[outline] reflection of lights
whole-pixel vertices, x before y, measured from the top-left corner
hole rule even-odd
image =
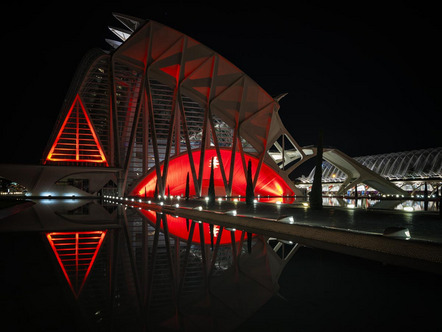
[[[55,204],[55,201],[51,199],[42,199],[40,202],[40,203],[45,204]]]
[[[294,242],[289,240],[277,239],[276,240],[278,241],[285,244],[292,245],[294,244]]]
[[[221,197],[217,199],[219,200],[217,201],[222,202],[223,199]]]
[[[406,206],[405,208],[404,206],[404,211],[410,212],[414,211],[414,208],[410,206]]]
[[[301,204],[305,207],[309,207],[309,203],[305,202],[304,202]]]
[[[279,200],[275,202],[277,205],[280,205],[282,202]]]
[[[294,224],[294,217],[292,216],[283,216],[279,218],[278,217],[277,221],[282,222],[288,222],[290,224]]]
[[[46,236],[53,251],[58,261],[64,275],[75,296],[78,297],[86,281],[93,266],[102,243],[107,231],[90,231],[88,232],[60,232],[46,233]]]
[[[238,200],[237,198],[233,198],[235,199],[233,200],[235,203],[239,201]]]
[[[209,197],[205,197],[205,200],[206,202],[209,201]]]
[[[350,208],[355,208],[355,205],[353,204],[348,204],[347,207]]]

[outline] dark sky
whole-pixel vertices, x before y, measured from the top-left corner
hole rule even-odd
[[[106,2],[72,2],[52,1],[21,6],[10,5],[3,11],[14,18],[3,27],[3,52],[7,58],[3,62],[3,77],[1,121],[0,163],[38,163],[56,120],[75,70],[84,54],[93,47],[109,48],[104,39],[113,37],[107,26],[120,26],[111,13],[118,12],[163,23],[184,33],[213,49],[245,72],[271,95],[288,94],[281,102],[280,115],[291,134],[300,145],[315,145],[320,128],[324,133],[324,145],[337,148],[351,156],[359,156],[442,146],[440,119],[442,103],[442,52],[440,48],[442,26],[438,10],[429,3],[412,1],[392,2],[354,2],[357,6],[337,2],[293,1],[290,8],[278,0],[261,5],[257,2],[239,1],[235,2],[167,1],[137,1],[138,6],[122,1],[117,4]]]

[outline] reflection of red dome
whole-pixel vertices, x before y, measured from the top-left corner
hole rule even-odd
[[[184,240],[188,239],[189,235],[190,225],[188,231],[187,228],[186,218],[176,217],[166,214],[168,229],[170,234],[178,237]],[[204,240],[205,244],[211,244],[210,232],[210,228],[208,223],[202,223],[203,230],[204,234]],[[221,236],[220,245],[231,243],[231,231],[223,230]],[[156,224],[156,212],[142,209],[141,212],[149,219],[151,223]],[[192,241],[194,243],[200,243],[200,229],[199,224],[196,224],[194,230]],[[220,226],[214,225],[214,243],[216,243],[219,229]],[[242,232],[240,231],[234,231],[235,241],[240,241],[241,236]]]
[[[189,195],[195,195],[195,190],[193,184],[193,180],[188,153],[173,158],[169,161],[166,188],[166,194],[170,188],[170,195],[185,195],[186,179],[189,172]],[[286,195],[293,196],[294,192],[278,174],[267,165],[262,163],[255,189],[255,195],[285,196]],[[202,196],[206,195],[208,190],[210,175],[212,158],[214,158],[214,179],[216,195],[221,196],[226,194],[221,170],[221,166],[215,149],[208,149],[205,151],[202,187]],[[234,164],[232,191],[233,196],[246,194],[246,175],[240,152],[236,152]],[[132,195],[137,196],[144,196],[146,191],[146,196],[153,197],[157,178],[154,168],[132,191]],[[230,150],[219,150],[226,176],[229,177],[230,172],[231,154]],[[259,161],[256,157],[246,155],[245,165],[250,159],[252,166],[252,173],[253,175],[258,167]],[[199,171],[200,150],[192,152],[192,158],[195,165],[197,175]],[[161,171],[163,171],[163,165],[161,165]]]

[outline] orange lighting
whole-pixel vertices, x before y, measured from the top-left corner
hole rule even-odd
[[[45,161],[64,162],[101,163],[108,165],[107,161],[96,134],[82,102],[78,94],[75,99],[64,121],[48,155]]]
[[[65,277],[70,287],[76,298],[78,298],[91,270],[106,233],[106,231],[90,231],[86,232],[54,232],[45,234],[54,252]]]

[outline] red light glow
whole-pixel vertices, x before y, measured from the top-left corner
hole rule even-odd
[[[76,298],[79,296],[88,277],[102,243],[107,231],[90,231],[88,232],[57,232],[47,233],[46,236],[70,287]]]
[[[184,240],[188,239],[190,233],[187,227],[186,218],[176,217],[166,214],[168,230],[171,235],[176,236]],[[208,223],[203,223],[204,243],[209,245],[211,241],[210,227]],[[224,230],[221,234],[220,245],[229,244],[232,242],[230,231]],[[156,224],[156,212],[142,209],[141,211],[152,224]],[[192,240],[193,243],[200,243],[200,231],[199,227],[195,227],[194,230]],[[215,244],[218,240],[219,231],[220,227],[214,224],[214,231],[213,234]],[[241,231],[235,231],[234,236],[236,241],[240,241],[242,233]]]
[[[103,163],[108,166],[106,158],[100,145],[96,134],[82,102],[78,94],[75,99],[64,121],[48,155],[46,161],[60,162]]]
[[[189,173],[190,182],[189,195],[195,195],[195,190],[193,186],[193,179],[188,154],[186,153],[173,158],[169,162],[166,188],[170,188],[170,195],[185,195],[185,190],[187,173]],[[293,191],[277,172],[272,169],[267,165],[263,163],[254,189],[255,195],[267,196],[268,195],[273,196],[294,195]],[[215,192],[217,196],[223,196],[226,194],[223,180],[220,168],[221,164],[218,159],[216,149],[206,149],[204,157],[204,164],[202,184],[202,196],[207,195],[210,177],[211,163],[212,158],[214,158],[214,176]],[[231,196],[245,195],[247,183],[243,165],[241,159],[241,155],[238,151],[235,156]],[[157,180],[156,172],[153,169],[132,191],[131,195],[143,197],[146,196],[153,197]],[[220,154],[225,171],[225,175],[230,173],[231,150],[220,149]],[[246,155],[246,162],[251,159],[252,169],[252,174],[256,171],[259,161],[256,157]],[[197,175],[199,170],[200,150],[192,152]],[[161,165],[161,172],[163,169],[163,165]]]

